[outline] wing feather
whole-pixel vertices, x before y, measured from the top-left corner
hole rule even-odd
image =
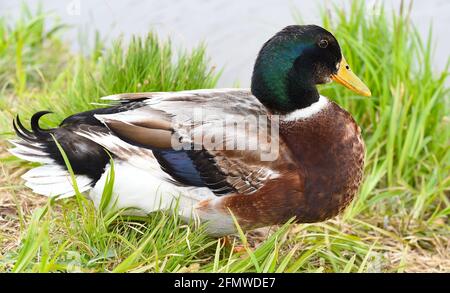
[[[125,104],[138,102],[143,105],[117,113],[96,115],[94,116],[107,126],[113,135],[136,147],[151,150],[160,163],[163,170],[182,184],[208,187],[217,195],[234,193],[247,194],[254,193],[267,183],[280,175],[281,164],[279,160],[265,161],[261,159],[261,154],[271,148],[270,143],[277,143],[281,153],[287,149],[284,143],[276,137],[268,142],[259,138],[258,127],[249,127],[247,123],[255,123],[259,116],[269,117],[267,110],[248,90],[238,89],[212,89],[161,93],[163,92],[147,93],[121,94],[104,97],[105,100],[118,101]],[[228,149],[229,146],[236,147],[235,138],[247,138],[249,144],[257,147],[251,149]],[[111,150],[111,145],[102,144],[100,137],[95,137],[96,141]],[[209,144],[206,138],[214,138],[214,144]],[[227,129],[233,129],[233,134],[228,133]],[[174,142],[183,143],[174,147]],[[176,153],[181,151],[185,154]]]

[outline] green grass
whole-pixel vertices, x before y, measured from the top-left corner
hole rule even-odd
[[[404,6],[400,15],[386,13],[382,7],[366,7],[362,1],[354,1],[348,14],[336,7],[334,15],[324,10],[322,24],[333,32],[339,41],[348,62],[369,87],[374,95],[370,98],[357,97],[339,85],[321,86],[321,93],[335,100],[353,115],[362,129],[367,148],[365,178],[358,197],[341,217],[322,223],[297,225],[290,223],[275,228],[262,240],[249,233],[239,233],[235,241],[245,246],[244,252],[236,253],[216,239],[206,237],[204,228],[182,222],[177,216],[161,212],[142,218],[124,216],[123,211],[109,212],[105,209],[95,210],[92,203],[79,194],[75,198],[53,201],[33,196],[18,177],[32,165],[11,157],[4,151],[1,158],[0,210],[0,271],[29,272],[75,271],[92,272],[197,272],[363,272],[450,271],[449,223],[450,205],[450,113],[449,88],[445,84],[449,72],[435,73],[432,68],[432,34],[424,41],[409,20],[409,8]],[[169,41],[160,41],[153,32],[143,38],[133,38],[126,47],[120,39],[107,47],[98,38],[93,50],[86,57],[70,53],[60,38],[66,27],[58,23],[44,31],[44,25],[50,16],[41,12],[34,14],[24,8],[23,17],[15,23],[0,17],[0,130],[4,139],[12,137],[11,118],[18,113],[25,119],[37,110],[50,109],[56,113],[43,118],[43,126],[54,126],[67,115],[98,106],[90,103],[107,94],[135,91],[163,91],[214,87],[219,75],[211,66],[203,45],[191,51],[179,50],[175,53]],[[114,175],[111,171],[101,206],[108,206]],[[248,250],[248,243],[258,243],[256,250]]]

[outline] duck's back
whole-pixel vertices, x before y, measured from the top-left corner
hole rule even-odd
[[[234,228],[227,209],[219,203],[226,197],[237,195],[250,196],[256,193],[269,182],[286,173],[286,169],[294,169],[294,163],[285,145],[278,137],[278,121],[273,121],[266,109],[248,90],[234,89],[220,89],[162,93],[123,94],[105,97],[117,103],[109,107],[76,114],[65,119],[58,128],[47,130],[40,129],[38,123],[41,113],[32,118],[33,132],[26,130],[17,118],[15,123],[18,134],[22,139],[11,152],[20,157],[47,164],[30,171],[24,177],[35,192],[49,196],[69,196],[74,193],[63,159],[53,139],[57,140],[68,157],[76,176],[80,191],[90,190],[90,196],[98,206],[110,169],[110,154],[114,158],[116,207],[135,207],[145,213],[167,208],[177,199],[181,201],[182,214],[188,217],[197,204],[202,207],[203,217],[209,219],[226,215],[228,219],[219,221],[226,227],[219,234]],[[54,185],[48,183],[50,178],[54,178],[56,169],[59,173]],[[283,159],[277,158],[281,152]]]

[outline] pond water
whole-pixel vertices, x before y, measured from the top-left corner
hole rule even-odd
[[[248,86],[255,57],[262,44],[279,29],[294,22],[293,14],[298,11],[305,23],[313,23],[320,24],[320,6],[325,7],[332,12],[334,4],[348,8],[349,2],[344,0],[337,1],[275,0],[244,1],[240,0],[196,0],[162,1],[152,0],[140,1],[134,0],[118,1],[96,0],[27,0],[23,2],[34,8],[40,1],[47,12],[51,11],[58,15],[64,22],[74,25],[77,29],[70,30],[65,36],[75,51],[80,49],[79,35],[92,37],[93,31],[98,30],[102,36],[106,36],[110,39],[122,34],[126,38],[134,34],[142,35],[152,29],[164,38],[170,36],[176,46],[191,48],[202,42],[206,43],[208,54],[217,66],[224,69],[218,86]],[[415,1],[411,16],[422,35],[427,36],[429,26],[432,21],[435,39],[435,70],[443,70],[450,51],[450,40],[448,32],[450,25],[450,0],[430,0],[428,1]],[[0,0],[0,13],[18,17],[20,10],[19,1]],[[400,0],[394,1],[385,0],[386,7],[398,11]],[[370,8],[373,3],[381,1],[369,1]],[[373,13],[368,9],[367,13]]]

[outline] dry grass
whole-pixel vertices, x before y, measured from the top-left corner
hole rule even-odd
[[[373,253],[372,265],[366,270],[376,272],[382,271],[425,272],[450,272],[450,238],[447,232],[448,223],[439,219],[425,234],[430,236],[422,236],[415,231],[423,231],[423,227],[409,227],[405,233],[400,231],[405,229],[400,222],[386,224],[385,219],[381,218],[361,219],[361,220],[383,228],[383,230],[360,231],[358,226],[353,223],[346,222],[339,217],[326,223],[337,227],[345,234],[358,236],[368,242],[375,243],[382,247],[384,252]],[[17,250],[21,242],[21,238],[34,210],[39,207],[44,207],[47,202],[47,198],[34,194],[30,190],[23,186],[23,182],[19,177],[28,169],[24,167],[10,168],[1,165],[1,171],[0,186],[6,186],[0,192],[0,255],[5,255],[10,251]],[[278,227],[266,227],[245,233],[249,244],[254,249],[260,246]],[[304,229],[304,225],[291,225],[286,237],[290,243],[283,248],[284,253],[288,252],[296,245],[299,235],[307,236],[310,231]],[[182,269],[180,272],[194,272],[200,270],[200,264],[196,263]],[[242,245],[241,239],[236,235],[230,238],[238,245]],[[318,259],[314,265],[320,266],[322,260]],[[4,154],[5,145],[0,146]],[[302,255],[299,250],[298,256]]]

